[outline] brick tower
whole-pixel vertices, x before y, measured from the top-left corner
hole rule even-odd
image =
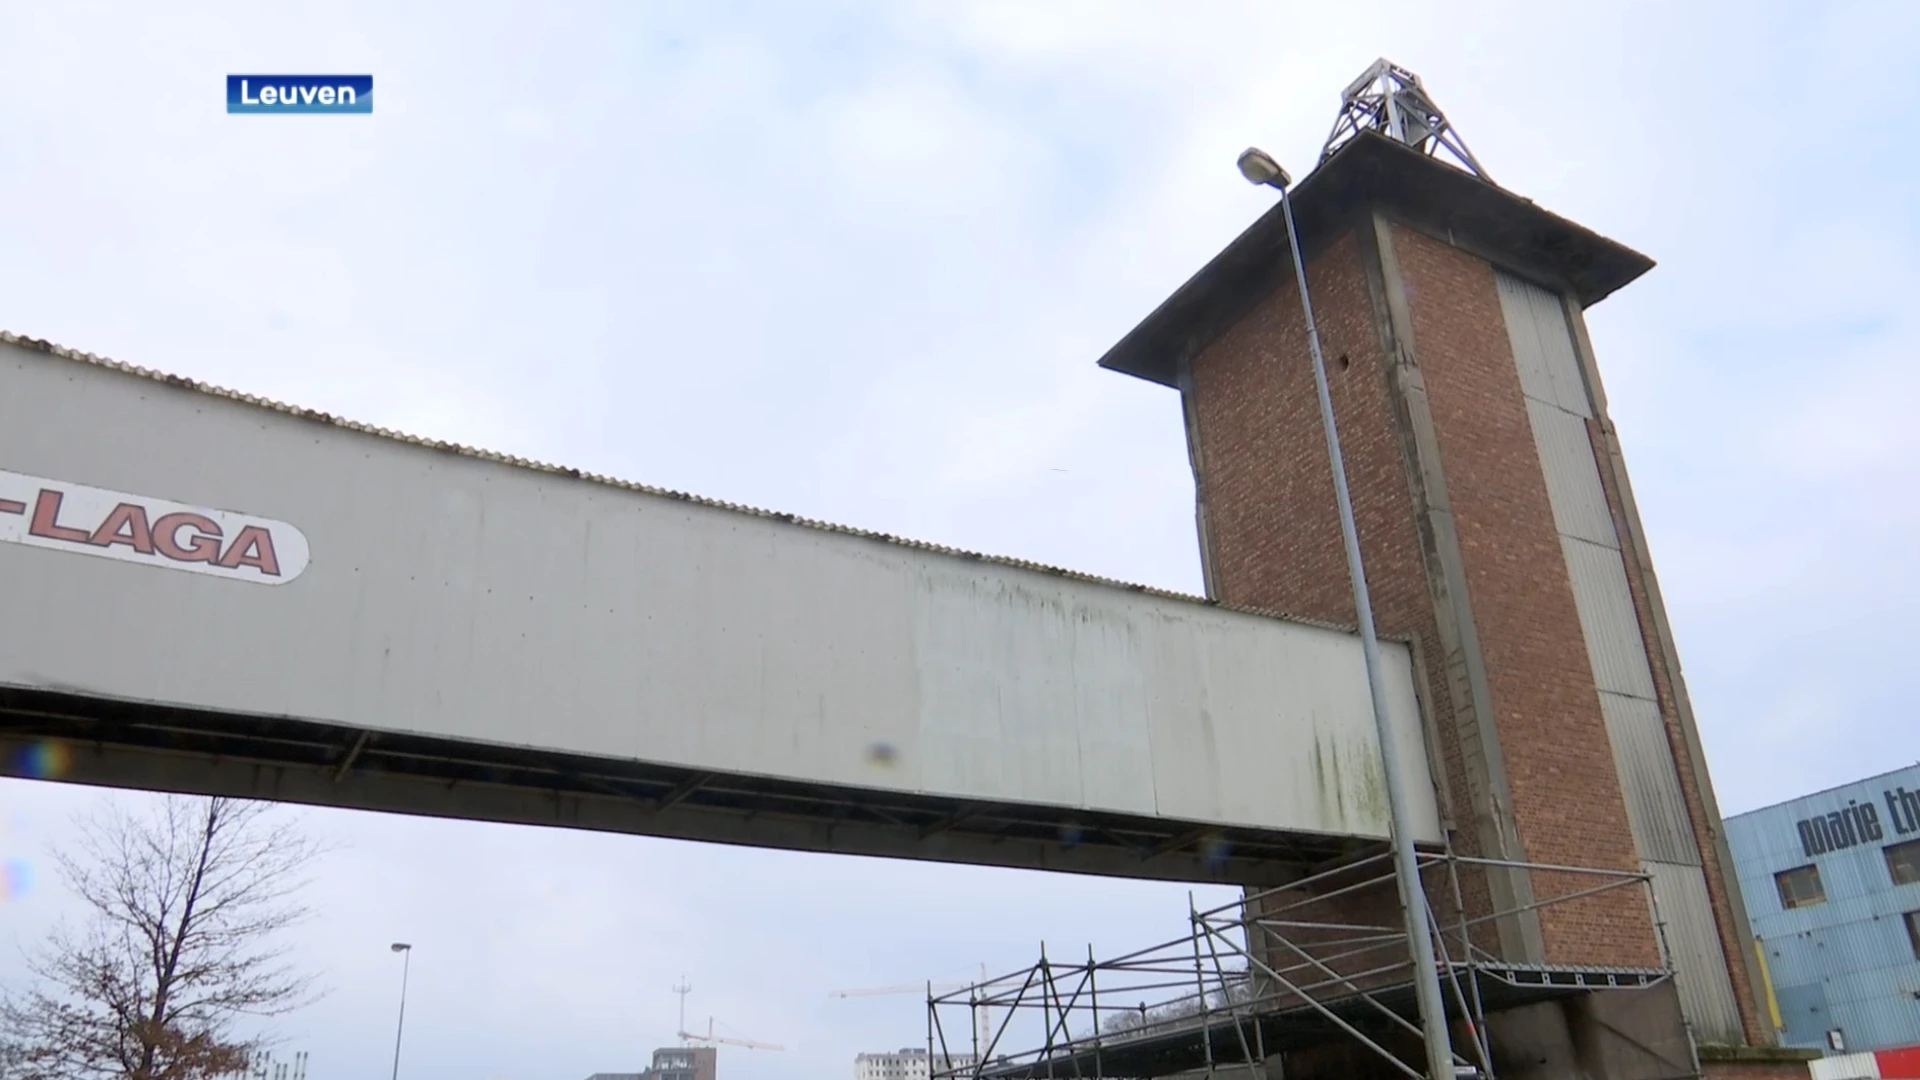
[[[1489,182],[1410,73],[1382,62],[1348,89],[1335,139],[1292,195],[1381,634],[1412,640],[1422,669],[1423,717],[1453,851],[1489,859],[1649,873],[1655,905],[1638,896],[1565,914],[1542,908],[1499,919],[1492,947],[1510,960],[1553,965],[1629,964],[1658,956],[1658,914],[1676,977],[1664,992],[1600,1016],[1565,1005],[1489,1022],[1512,1076],[1675,1076],[1673,1045],[1679,1012],[1707,1076],[1805,1076],[1805,1065],[1780,1053],[1761,1006],[1749,932],[1664,608],[1584,324],[1582,311],[1648,271],[1651,260]],[[1217,601],[1351,624],[1355,619],[1284,220],[1277,207],[1256,221],[1110,351],[1101,366],[1178,389],[1185,415],[1207,592]],[[1523,910],[1543,886],[1539,869],[1483,867],[1466,890],[1469,908]],[[1332,1071],[1290,1067],[1289,1077]]]

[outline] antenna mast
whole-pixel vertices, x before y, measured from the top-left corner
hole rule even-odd
[[[685,1010],[686,998],[693,988],[683,974],[680,983],[671,989],[679,996],[679,1020],[677,1028],[677,1032],[683,1046],[691,1045],[691,1036],[688,1031],[685,1022]]]

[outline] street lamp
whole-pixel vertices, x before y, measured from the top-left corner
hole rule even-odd
[[[407,982],[410,966],[411,945],[406,943],[395,943],[390,946],[392,952],[403,954],[403,976],[398,1019],[392,1076],[397,1080],[402,1035],[404,1027],[404,1016]]]
[[[1236,160],[1241,174],[1252,184],[1273,187],[1279,192],[1306,328],[1320,412],[1327,445],[1377,733],[1380,742],[1387,789],[1396,879],[1414,962],[1414,987],[1421,1014],[1431,1080],[1451,1080],[1458,1074],[1455,1067],[1429,925],[1425,892],[1420,884],[1417,861],[1402,786],[1403,770],[1388,708],[1370,600],[1322,352],[1311,305],[1305,268],[1288,192],[1290,177],[1274,158],[1258,148],[1248,148]]]
[[[1248,148],[1238,157],[1237,164],[1243,176],[1251,183],[1261,186],[1275,186],[1285,196],[1287,186],[1292,181],[1284,169],[1266,152],[1257,148]]]

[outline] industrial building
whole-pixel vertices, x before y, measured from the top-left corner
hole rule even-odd
[[[1505,1077],[1806,1076],[1807,1052],[1778,1046],[1687,688],[1585,313],[1650,270],[1652,259],[1498,185],[1413,73],[1382,60],[1349,86],[1318,164],[1256,220],[1104,354],[1100,366],[1171,389],[1186,425],[1202,566],[1210,600],[1351,627],[1359,623],[1319,394],[1331,396],[1378,631],[1416,649],[1426,747],[1447,839],[1420,859],[1428,909],[1443,947],[1449,1008],[1476,1021],[1451,1035],[1457,1061]],[[1052,963],[930,1002],[938,1030],[967,1033],[960,1007],[1050,1011],[1075,1001],[1083,1036],[1043,1024],[1030,1047],[987,1047],[996,1080],[1083,1074],[1169,1076],[1278,1059],[1288,1077],[1432,1076],[1409,1066],[1435,1038],[1381,1015],[1411,1016],[1418,986],[1393,874],[1378,857],[1313,864],[1291,885],[1250,889],[1242,908],[1194,913],[1192,937],[1112,961]],[[1160,969],[1207,954],[1186,994],[1117,1031],[1090,1001],[1126,1001]],[[1607,874],[1637,877],[1646,890],[1621,888]]]
[[[1771,989],[1771,1009],[1783,1043],[1840,1053],[1920,1046],[1920,764],[1914,765],[1728,818],[1725,825],[1755,938]]]

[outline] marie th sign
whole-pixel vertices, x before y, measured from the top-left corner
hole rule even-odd
[[[0,470],[0,541],[275,586],[295,579],[309,564],[309,548],[305,535],[288,523],[238,513],[179,504],[147,496],[112,491],[79,484]]]

